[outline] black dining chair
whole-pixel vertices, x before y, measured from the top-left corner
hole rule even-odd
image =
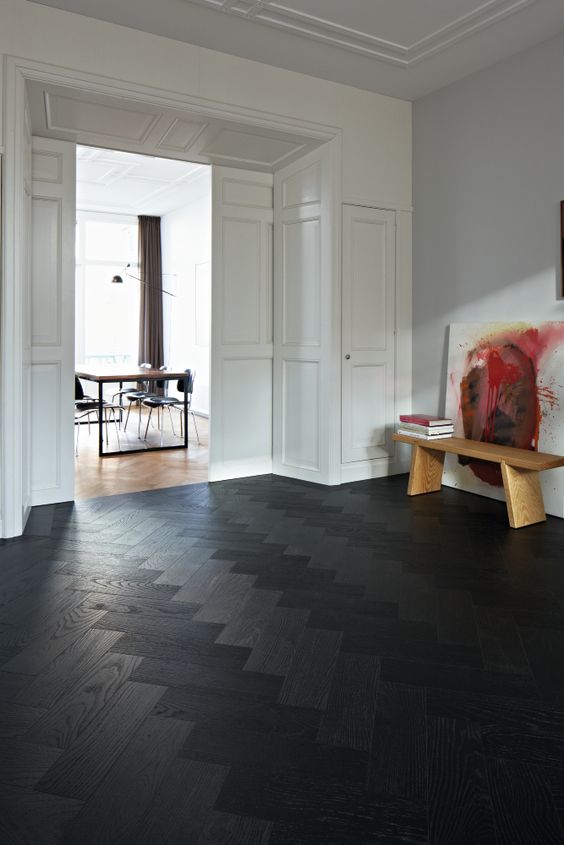
[[[174,425],[171,410],[176,408],[180,413],[180,436],[183,436],[183,427],[182,422],[184,411],[184,399],[179,399],[174,397],[170,397],[166,396],[149,396],[143,400],[143,404],[150,409],[145,432],[145,440],[147,439],[147,435],[153,409],[161,410],[168,409],[173,433],[175,435]],[[195,380],[195,372],[187,368],[185,377],[177,381],[177,391],[183,394],[186,388],[187,398],[187,413],[192,415],[198,444],[200,446],[200,440],[194,413],[191,408],[191,403]],[[162,440],[162,428],[161,430],[161,442]]]
[[[78,456],[80,427],[83,421],[88,422],[88,432],[90,435],[90,414],[95,414],[99,423],[99,402],[95,397],[85,394],[82,384],[79,378],[75,375],[75,405],[74,420],[77,431],[75,449],[75,456]],[[116,411],[121,411],[121,406],[103,401],[103,411],[104,421],[106,425],[106,443],[109,443],[108,432],[108,412],[111,410],[116,432],[116,436],[119,444],[118,418],[116,418]]]
[[[132,405],[137,404],[139,412],[138,423],[138,437],[141,438],[141,416],[143,400],[154,395],[149,389],[149,382],[144,382],[146,389],[133,391],[130,389],[119,392],[124,394],[126,399],[129,403],[127,410],[126,419],[124,425],[124,432],[126,431]],[[161,371],[165,371],[167,366],[163,365],[158,369]],[[157,381],[157,388],[166,382]],[[150,364],[142,364],[141,367],[150,367]]]

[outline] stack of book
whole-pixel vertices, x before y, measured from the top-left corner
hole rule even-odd
[[[400,415],[400,422],[397,433],[427,440],[432,440],[452,437],[454,429],[453,423],[451,419],[421,414],[411,414],[407,415]]]

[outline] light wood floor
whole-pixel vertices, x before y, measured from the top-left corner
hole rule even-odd
[[[208,420],[197,416],[197,422],[201,445],[197,444],[192,418],[189,422],[189,450],[152,452],[102,458],[98,457],[98,426],[93,424],[89,435],[87,425],[81,426],[79,441],[79,453],[75,460],[75,499],[80,500],[94,497],[164,488],[207,481],[208,475]],[[121,449],[138,448],[143,442],[138,439],[137,417],[131,417],[127,432],[119,431]],[[181,442],[179,437],[173,438],[168,417],[166,415],[162,441],[166,445]],[[148,445],[160,445],[160,433],[158,429],[150,427],[148,437]],[[114,425],[109,424],[109,450],[118,448]],[[174,425],[178,426],[178,414],[174,414]]]

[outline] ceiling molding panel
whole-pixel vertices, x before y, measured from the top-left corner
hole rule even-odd
[[[142,145],[157,121],[158,117],[148,112],[136,111],[104,103],[52,94],[46,91],[45,96],[46,123],[49,130],[82,133],[90,133],[116,141],[125,141]]]
[[[258,22],[367,56],[401,66],[408,67],[426,57],[444,50],[471,35],[533,4],[537,0],[491,0],[467,3],[469,10],[453,18],[452,13],[443,15],[444,22],[437,28],[430,31],[413,43],[397,43],[379,36],[374,32],[360,30],[342,24],[328,18],[310,14],[297,7],[296,0],[280,3],[275,0],[184,0],[188,2],[221,11],[241,18],[252,19]],[[375,28],[379,25],[379,16],[376,9],[373,16]]]
[[[303,148],[303,144],[296,144],[296,142],[274,137],[239,131],[227,128],[222,128],[206,144],[200,151],[212,160],[218,159],[269,167],[274,167],[291,156],[296,155]]]
[[[186,152],[197,140],[206,128],[207,124],[203,123],[188,121],[177,118],[173,120],[160,140],[156,145],[158,149],[166,150],[175,153]]]

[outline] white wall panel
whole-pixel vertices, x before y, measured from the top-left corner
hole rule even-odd
[[[374,365],[357,365],[352,368],[352,382],[351,397],[355,411],[352,421],[351,441],[353,448],[366,450],[365,458],[371,458],[369,450],[373,447],[381,447],[386,445],[387,402],[386,389],[386,364]]]
[[[61,286],[62,204],[60,198],[51,199],[34,196],[32,202],[32,274],[31,278],[32,290],[32,345],[51,346],[61,346]]]
[[[223,316],[222,344],[226,345],[237,344],[251,344],[260,342],[261,267],[261,221],[241,220],[224,217],[222,221],[223,267],[223,287],[224,301],[222,310]]]
[[[34,152],[32,156],[32,178],[46,182],[57,184],[61,184],[63,176],[63,162],[61,153],[44,153]]]
[[[352,245],[350,254],[351,268],[351,347],[354,351],[385,349],[388,341],[387,311],[386,304],[387,293],[386,284],[386,224],[379,221],[368,220],[364,214],[364,218],[350,220]]]
[[[318,204],[321,200],[321,168],[319,162],[315,161],[311,165],[301,169],[285,178],[282,184],[282,209],[301,207],[313,204]]]
[[[319,218],[284,223],[282,228],[283,244],[283,341],[284,345],[309,346],[320,346],[321,324],[320,278],[321,266],[321,223]]]
[[[41,491],[56,490],[60,483],[61,461],[59,430],[61,423],[61,408],[58,400],[61,394],[61,366],[59,361],[36,364],[32,367],[31,386],[33,406],[37,412],[31,414],[32,438],[32,453],[31,457],[32,473],[32,489]]]
[[[320,468],[319,407],[319,361],[285,360],[283,364],[283,406],[282,411],[284,423],[282,450],[282,461],[287,467],[318,472]]]
[[[273,201],[272,188],[267,185],[260,185],[255,182],[251,181],[224,179],[222,190],[222,201],[225,206],[234,205],[241,207],[247,207],[271,210]]]
[[[272,452],[272,358],[262,359],[226,359],[223,363],[223,389],[225,406],[229,409],[229,425],[222,426],[224,461],[234,467],[249,465],[262,466],[271,462]]]

